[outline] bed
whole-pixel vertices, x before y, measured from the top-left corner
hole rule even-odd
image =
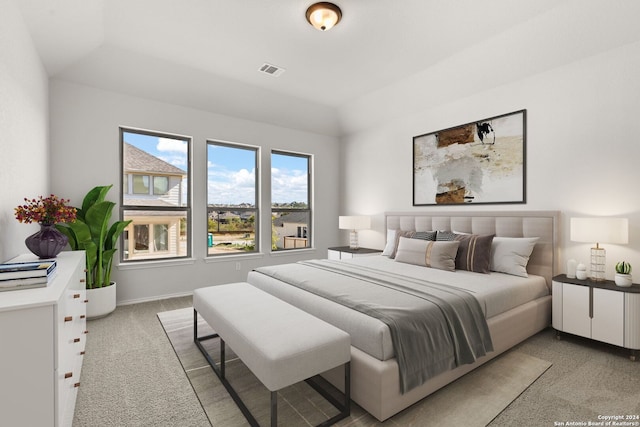
[[[348,332],[352,336],[351,395],[353,400],[379,420],[383,421],[538,332],[551,324],[551,279],[555,270],[555,249],[558,233],[559,212],[553,211],[515,211],[511,212],[400,213],[391,211],[384,215],[388,239],[385,252],[395,248],[393,255],[357,258],[343,261],[310,261],[286,265],[265,267],[249,273],[248,282]],[[383,281],[386,289],[397,277],[403,287],[423,279],[439,287],[464,288],[462,293],[472,293],[483,318],[476,323],[486,325],[490,339],[472,348],[481,348],[474,361],[452,366],[408,387],[403,369],[406,354],[391,327],[392,323],[336,301],[342,298],[341,289],[351,289],[354,285],[355,292],[368,281]],[[528,261],[517,261],[526,264],[526,272],[512,271],[482,273],[457,269],[451,272],[449,266],[424,267],[407,255],[407,244],[424,244],[412,239],[431,231],[455,233],[456,239],[470,241],[472,236],[495,236],[491,242],[493,255],[497,245],[528,240],[534,243]],[[341,373],[337,371],[324,375],[340,389],[342,378]],[[452,242],[427,243],[435,255]],[[321,285],[315,290],[306,287],[311,276]],[[359,276],[357,287],[347,276],[366,275],[364,279]],[[472,255],[471,244],[467,243],[465,254]],[[339,297],[326,297],[330,292],[339,293]],[[291,285],[298,279],[301,284]]]

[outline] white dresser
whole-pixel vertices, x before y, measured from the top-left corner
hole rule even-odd
[[[56,276],[47,287],[21,290],[0,292],[0,424],[10,426],[39,426],[66,427],[72,424],[86,340],[85,251],[61,252],[56,259],[58,264]],[[25,261],[38,260],[34,255],[22,255],[10,261]]]

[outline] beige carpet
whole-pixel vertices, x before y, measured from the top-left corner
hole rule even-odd
[[[486,426],[550,367],[552,363],[515,351],[510,351],[491,361],[386,421],[381,423],[356,405],[352,405],[351,417],[340,422],[337,426],[374,426],[378,425],[405,426],[445,425]],[[158,316],[193,388],[212,425],[228,427],[247,425],[246,421],[193,342],[193,312],[192,307],[159,313]],[[335,414],[335,409],[302,382],[279,392],[279,424],[289,426],[304,426],[315,425]],[[227,354],[227,377],[261,425],[268,425],[269,393],[250,372],[228,349]],[[208,340],[204,344],[217,361],[217,340]],[[212,332],[202,319],[199,324],[199,334],[204,335]]]

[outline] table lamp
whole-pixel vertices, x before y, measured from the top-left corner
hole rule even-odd
[[[371,227],[371,220],[369,216],[339,216],[339,229],[346,229],[350,230],[350,243],[349,245],[350,249],[359,249],[358,238],[357,230],[370,229]]]
[[[571,218],[570,223],[570,240],[576,242],[582,242],[595,243],[595,247],[591,247],[591,279],[595,281],[601,281],[605,280],[605,274],[606,252],[604,248],[600,247],[600,243],[624,244],[628,244],[628,218],[621,218],[592,217],[594,218]]]

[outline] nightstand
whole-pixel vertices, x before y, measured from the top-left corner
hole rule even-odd
[[[352,249],[348,246],[342,246],[340,247],[332,247],[328,248],[328,259],[338,260],[341,259],[349,259],[357,257],[368,256],[373,256],[382,254],[382,250],[365,248]]]
[[[630,287],[620,287],[610,280],[598,281],[570,279],[563,275],[553,277],[552,316],[552,326],[559,332],[564,332],[589,338],[626,348],[631,350],[631,360],[635,360],[637,354],[640,349],[640,285],[634,284]]]

